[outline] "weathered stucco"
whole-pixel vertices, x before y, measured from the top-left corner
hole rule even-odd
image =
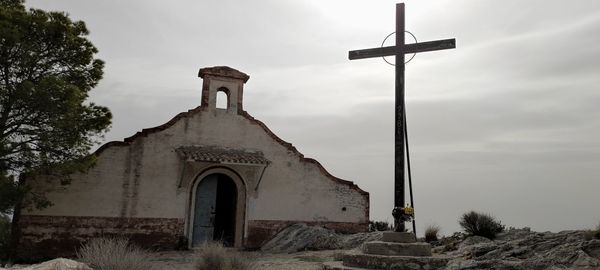
[[[79,240],[100,235],[104,232],[117,233],[121,227],[114,224],[142,224],[150,219],[152,224],[163,224],[170,229],[165,241],[171,241],[170,246],[176,246],[179,237],[188,238],[189,225],[191,195],[198,176],[210,169],[224,168],[235,173],[243,183],[245,201],[242,220],[238,220],[243,234],[239,237],[250,247],[256,247],[273,234],[284,224],[303,222],[323,225],[349,232],[366,230],[369,218],[369,195],[351,182],[339,179],[329,174],[316,160],[306,158],[291,145],[274,135],[265,125],[242,110],[243,85],[248,78],[245,74],[226,67],[216,67],[202,70],[200,76],[204,78],[202,105],[187,112],[181,113],[164,125],[143,130],[121,142],[109,142],[96,151],[97,164],[86,173],[74,175],[71,185],[56,189],[47,195],[54,205],[44,210],[24,210],[22,219],[23,241],[31,249],[41,242],[73,238]],[[175,149],[186,146],[202,146],[245,151],[260,151],[269,164],[221,163],[182,159]],[[215,97],[218,90],[227,90],[229,105],[227,109],[217,109]],[[128,225],[123,234],[152,234],[160,226],[148,225],[147,230]],[[265,224],[279,224],[270,230],[265,230]],[[41,180],[35,188],[46,188]],[[70,226],[68,231],[64,231],[64,226]],[[157,234],[164,232],[159,228]]]

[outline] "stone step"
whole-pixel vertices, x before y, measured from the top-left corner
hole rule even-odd
[[[390,256],[366,254],[346,254],[343,258],[342,266],[347,268],[330,268],[333,269],[342,269],[346,270],[355,269],[368,269],[391,270],[428,270],[439,269],[445,267],[449,260],[449,258],[440,256],[432,257],[410,256]]]
[[[406,232],[402,232],[384,231],[382,237],[382,241],[385,242],[409,243],[413,243],[416,242],[415,234]]]
[[[336,261],[332,262],[325,262],[324,261],[322,270],[362,270],[365,268],[358,268],[354,267],[344,266],[341,261]]]
[[[362,249],[365,254],[383,255],[390,256],[432,256],[431,245],[427,243],[400,243],[392,242],[374,241],[370,242],[364,243]]]

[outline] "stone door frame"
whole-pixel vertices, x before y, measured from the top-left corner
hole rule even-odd
[[[235,184],[237,191],[235,225],[234,248],[243,248],[244,230],[246,222],[246,201],[247,187],[242,177],[231,168],[223,166],[216,166],[208,168],[197,174],[197,175],[191,183],[188,194],[188,200],[186,212],[186,222],[185,220],[186,235],[188,242],[188,248],[192,248],[193,238],[193,226],[195,210],[196,190],[200,182],[207,176],[213,174],[223,174],[230,178]]]

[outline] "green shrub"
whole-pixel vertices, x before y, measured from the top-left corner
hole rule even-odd
[[[204,244],[199,248],[194,257],[194,270],[248,270],[255,269],[254,262],[249,258],[233,250],[226,250],[221,243],[215,242],[210,242]]]
[[[369,230],[370,232],[381,231],[389,231],[393,229],[389,222],[385,221],[370,221],[369,224]]]
[[[0,266],[4,264],[5,260],[7,259],[8,247],[10,239],[10,231],[11,221],[9,217],[5,215],[0,213]]]
[[[474,211],[470,211],[462,215],[459,221],[460,226],[464,229],[465,232],[470,235],[475,235],[485,237],[489,239],[495,239],[496,235],[504,230],[504,226],[491,215],[487,214],[478,213]]]
[[[433,224],[426,227],[425,232],[425,241],[429,243],[440,240],[438,238],[440,227],[437,225]]]
[[[152,257],[150,253],[136,246],[131,244],[125,239],[98,238],[90,241],[81,247],[77,253],[77,256],[80,261],[85,263],[95,270],[146,270],[157,269],[152,262]]]

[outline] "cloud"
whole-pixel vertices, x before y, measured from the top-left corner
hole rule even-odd
[[[510,226],[529,226],[539,230],[557,230],[589,227],[596,224],[600,185],[598,168],[600,153],[600,76],[599,58],[600,2],[596,0],[578,0],[576,4],[544,0],[521,1],[463,0],[407,1],[407,28],[422,41],[456,37],[458,49],[420,54],[407,67],[407,107],[419,231],[428,223],[439,223],[447,234],[459,229],[456,220],[464,211],[473,209],[493,213]],[[106,140],[122,139],[144,128],[162,124],[178,113],[199,105],[201,81],[197,76],[198,67],[228,65],[250,74],[251,78],[245,87],[244,108],[309,157],[316,157],[334,175],[354,181],[371,193],[372,219],[391,221],[393,169],[394,69],[378,59],[347,61],[348,50],[378,46],[383,38],[394,30],[394,1],[226,1],[189,1],[166,4],[160,1],[28,1],[28,6],[67,11],[75,18],[86,21],[91,31],[90,37],[107,63],[105,78],[92,93],[93,101],[110,107],[115,115],[113,129]]]

